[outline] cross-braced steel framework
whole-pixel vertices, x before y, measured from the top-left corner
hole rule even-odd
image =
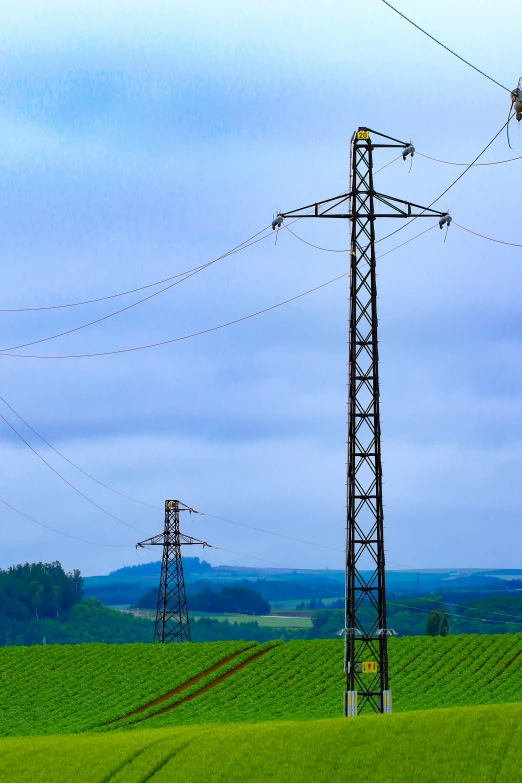
[[[190,641],[190,627],[185,588],[181,550],[181,545],[193,545],[210,546],[206,543],[180,532],[180,512],[187,511],[195,511],[178,500],[166,500],[165,505],[165,515],[164,532],[138,543],[138,547],[162,546],[163,550],[160,582],[158,594],[154,641],[162,643]]]
[[[375,223],[376,218],[400,218],[429,217],[443,219],[447,214],[377,192],[373,180],[373,151],[378,148],[398,148],[411,155],[411,145],[367,128],[361,128],[352,136],[350,191],[333,198],[282,214],[280,218],[343,218],[351,221],[348,361],[348,443],[347,466],[345,659],[346,686],[344,715],[354,716],[365,709],[381,712],[391,712],[388,669],[386,609],[381,450],[381,436],[379,400],[377,293],[376,282]],[[333,211],[345,204],[347,211]],[[378,144],[371,139],[378,136]]]

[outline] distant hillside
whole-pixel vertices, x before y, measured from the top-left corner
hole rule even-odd
[[[161,561],[154,562],[123,567],[109,573],[108,577],[119,581],[122,577],[133,579],[137,577],[148,576],[157,576],[159,580],[161,568]],[[202,574],[212,570],[211,564],[197,557],[183,557],[183,569],[185,574],[197,573]]]

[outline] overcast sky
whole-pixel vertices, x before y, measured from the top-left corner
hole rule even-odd
[[[165,278],[216,258],[266,226],[277,209],[289,210],[347,189],[350,136],[360,124],[414,143],[419,153],[450,161],[470,162],[507,120],[509,95],[420,34],[379,1],[204,2],[91,0],[20,0],[0,7],[0,308],[21,308],[65,304],[114,294]],[[82,543],[47,530],[1,506],[0,568],[19,562],[58,560],[89,575],[156,558],[157,552],[134,553],[135,541],[161,531],[163,500],[177,497],[200,511],[343,549],[345,508],[347,280],[343,280],[258,318],[187,341],[135,353],[73,360],[2,358],[0,395],[52,444],[94,477],[159,509],[137,505],[95,484],[49,450],[0,402],[0,411],[48,462],[94,502],[143,533],[129,529],[88,502],[48,469],[1,420],[0,498],[37,520],[63,532],[107,546]],[[378,262],[385,529],[388,567],[520,567],[522,428],[521,318],[522,250],[488,242],[452,226],[446,240],[438,228]],[[16,352],[41,355],[103,352],[166,340],[227,322],[290,298],[347,271],[347,254],[317,252],[282,230],[276,246],[272,236],[129,311],[73,334]],[[522,72],[516,2],[399,1],[401,9],[511,90]],[[437,206],[469,229],[510,242],[520,242],[520,162],[471,170]],[[292,566],[343,568],[343,554],[261,534],[207,517],[185,519],[184,531],[229,550]],[[0,314],[0,348],[31,342],[103,317],[157,289],[67,310]],[[375,177],[380,191],[427,205],[463,170],[415,156],[411,173],[401,159]],[[298,235],[326,248],[346,249],[350,226],[339,221],[300,221]],[[503,133],[483,158],[488,162],[522,154],[522,144],[512,152]],[[432,224],[424,219],[378,246],[382,253]],[[205,550],[211,563],[256,564],[243,555]],[[392,159],[391,151],[376,152],[376,168]],[[398,226],[381,221],[380,236]]]

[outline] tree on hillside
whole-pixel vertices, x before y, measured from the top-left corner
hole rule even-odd
[[[239,587],[223,587],[219,595],[219,598],[224,612],[241,613],[253,615],[265,615],[269,613],[271,609],[269,602],[262,597],[259,593],[246,587]]]
[[[343,628],[345,623],[344,612],[340,610],[323,609],[315,612],[312,618],[312,629],[308,631],[307,638],[332,638],[338,635],[339,631]]]
[[[440,609],[435,609],[434,611],[430,612],[427,618],[426,627],[426,634],[433,636],[439,635],[441,630],[442,616]]]
[[[443,616],[440,628],[440,635],[443,636],[449,635],[450,631],[449,620],[449,616],[448,611],[445,611],[444,616]]]

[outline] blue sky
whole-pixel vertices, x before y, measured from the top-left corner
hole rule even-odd
[[[162,279],[217,257],[266,226],[276,209],[291,209],[347,189],[350,133],[363,124],[414,142],[418,152],[451,161],[471,161],[506,120],[510,97],[413,29],[380,2],[235,2],[189,4],[177,2],[22,2],[0,8],[0,231],[2,308],[43,306],[100,297]],[[81,467],[122,492],[161,506],[165,498],[176,497],[203,511],[343,549],[344,509],[347,284],[344,280],[264,316],[209,335],[149,351],[84,360],[59,361],[3,358],[0,394],[47,439]],[[446,244],[438,228],[383,259],[378,268],[386,541],[389,567],[517,567],[521,516],[518,492],[522,462],[521,328],[522,250],[486,242],[451,226]],[[154,299],[98,325],[30,349],[28,353],[59,354],[105,351],[164,340],[232,320],[301,293],[346,271],[346,255],[316,252],[282,231],[277,246],[271,238],[223,261]],[[54,560],[91,574],[138,562],[133,546],[139,535],[93,507],[54,475],[2,423],[0,497],[29,515],[64,532],[112,546],[89,546],[44,530],[4,508],[0,510],[3,542],[0,567],[28,560]],[[522,69],[514,3],[404,3],[399,7],[504,84],[514,88]],[[437,206],[451,210],[456,222],[487,235],[519,243],[520,162],[472,170]],[[342,567],[342,553],[295,544],[200,516],[187,524],[187,531],[227,549],[299,567]],[[90,306],[39,313],[0,313],[1,347],[16,345],[82,325],[141,298],[134,295]],[[380,190],[427,205],[461,170],[416,156],[411,170],[399,160],[377,176]],[[162,513],[125,501],[88,480],[39,443],[21,424],[20,430],[50,463],[89,497],[148,536],[162,529]],[[302,220],[297,234],[324,247],[347,248],[348,226]],[[227,552],[206,550],[210,562],[253,565],[256,561]],[[380,246],[383,252],[430,225],[420,221]],[[502,134],[484,160],[513,157]],[[375,166],[392,158],[383,151]]]

